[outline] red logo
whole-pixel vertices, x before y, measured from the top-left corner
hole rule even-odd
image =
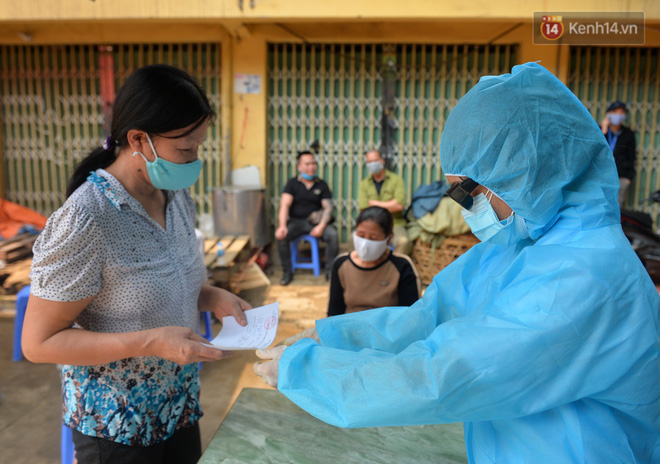
[[[555,40],[559,39],[562,35],[564,31],[562,20],[562,16],[549,16],[543,15],[540,28],[542,36],[549,40]]]
[[[265,320],[263,325],[266,330],[270,330],[272,328],[277,324],[277,320],[275,316],[271,316]]]

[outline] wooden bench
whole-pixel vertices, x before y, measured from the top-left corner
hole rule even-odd
[[[210,279],[216,285],[238,292],[246,289],[269,285],[270,281],[256,263],[257,253],[249,257],[249,246],[250,239],[248,235],[232,236],[228,235],[221,238],[214,238],[205,241],[205,265],[209,271]],[[221,245],[225,252],[219,260],[217,254]]]

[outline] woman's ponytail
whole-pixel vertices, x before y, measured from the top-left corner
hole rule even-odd
[[[108,138],[105,145],[94,150],[77,165],[68,183],[66,193],[66,199],[80,186],[84,183],[91,172],[96,170],[105,168],[111,165],[114,161],[116,157],[115,150],[115,144],[108,142],[112,139]]]

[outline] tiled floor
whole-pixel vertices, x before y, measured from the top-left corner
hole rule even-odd
[[[54,365],[36,365],[24,360],[17,363],[10,362],[13,336],[13,318],[10,311],[0,311],[0,417],[0,464],[54,464],[59,462],[60,417],[61,399],[59,379]],[[238,352],[231,358],[212,363],[205,364],[201,374],[201,401],[205,415],[200,422],[203,449],[208,444],[242,388],[247,387],[267,388],[252,371],[252,365],[258,359],[252,351]],[[242,294],[253,306],[280,301],[280,323],[276,342],[313,325],[314,320],[325,316],[328,295],[327,284],[323,277],[314,278],[309,271],[299,271],[291,285],[284,287],[276,285]],[[272,275],[272,281],[278,283],[280,275]],[[219,330],[217,323],[214,332]]]

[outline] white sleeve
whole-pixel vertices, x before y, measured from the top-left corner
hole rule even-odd
[[[50,216],[45,228],[36,241],[33,248],[34,256],[30,275],[31,281],[31,294],[47,300],[64,302],[81,300],[95,295],[100,291],[102,280],[102,271],[106,255],[106,249],[102,232],[92,216],[82,208],[72,203],[68,203]]]

